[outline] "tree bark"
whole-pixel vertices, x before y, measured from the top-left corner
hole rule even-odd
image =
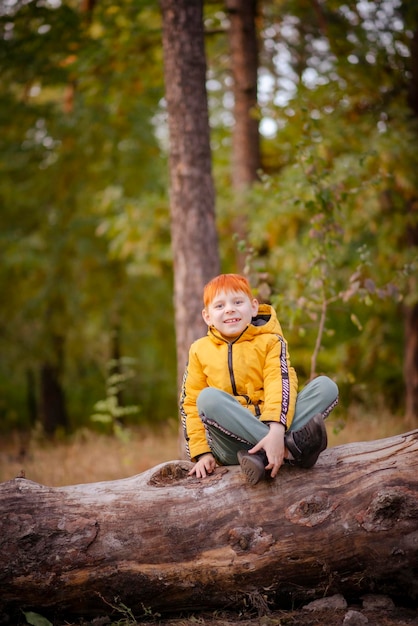
[[[75,615],[107,614],[116,597],[135,614],[235,607],[265,601],[282,607],[339,592],[352,598],[378,590],[400,600],[416,599],[418,592],[418,430],[386,439],[345,445],[326,450],[311,471],[284,465],[276,479],[249,486],[237,466],[217,468],[216,473],[202,481],[186,475],[192,464],[183,460],[162,464],[138,476],[116,481],[52,488],[19,478],[0,484],[0,578],[2,611],[34,610]]]
[[[228,35],[233,83],[234,107],[234,126],[232,132],[232,144],[231,167],[232,186],[235,192],[235,217],[232,224],[233,231],[240,241],[247,241],[248,202],[246,193],[255,181],[259,179],[259,172],[261,160],[260,151],[258,102],[258,46],[256,25],[258,0],[227,0],[226,5],[230,24]],[[238,248],[236,254],[236,261],[239,271],[245,272],[247,253]]]
[[[168,115],[170,142],[169,148],[171,229],[174,271],[174,298],[178,375],[179,388],[187,361],[189,345],[207,331],[201,315],[203,286],[220,271],[220,267],[214,209],[215,199],[212,171],[206,81],[206,64],[203,25],[203,1],[173,0],[160,0],[162,13],[165,86]]]
[[[406,394],[406,422],[412,429],[418,425],[418,317],[417,282],[416,274],[410,277],[409,284],[410,302],[404,308],[405,349],[404,366],[404,375]],[[410,71],[411,77],[409,87],[409,104],[415,118],[418,119],[418,30],[415,23],[410,49],[411,56]],[[410,199],[407,208],[406,244],[412,249],[418,247],[418,222],[417,218],[418,208],[418,198],[415,194],[414,199]]]
[[[52,437],[60,428],[66,431],[68,428],[68,417],[64,390],[61,382],[62,378],[64,358],[64,348],[65,340],[63,336],[53,335],[51,341],[53,348],[53,355],[43,363],[41,367],[40,382],[40,405],[42,426],[46,435]]]
[[[405,412],[405,423],[410,427],[414,428],[418,423],[418,303],[414,303],[408,306],[404,306],[403,312],[404,318],[405,339],[404,346],[404,375],[406,395]],[[411,293],[416,293],[417,287],[417,278],[411,277],[409,282]]]
[[[258,179],[258,171],[260,167],[260,156],[259,125],[257,89],[258,69],[258,47],[256,27],[257,9],[257,0],[227,0],[226,5],[230,22],[228,34],[233,81],[234,105],[234,117],[235,121],[232,140],[232,181],[234,189],[238,190],[247,189]]]

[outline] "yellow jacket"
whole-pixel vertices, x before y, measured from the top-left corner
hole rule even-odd
[[[289,427],[293,418],[298,387],[296,372],[290,365],[287,343],[283,336],[282,330],[274,309],[269,305],[261,304],[257,315],[239,337],[229,340],[223,337],[214,327],[210,327],[206,336],[195,341],[190,347],[187,367],[184,375],[180,399],[180,411],[187,444],[187,450],[191,459],[210,450],[206,439],[204,426],[199,417],[196,404],[197,398],[201,390],[206,387],[215,387],[231,394],[244,406],[263,421],[278,421]]]

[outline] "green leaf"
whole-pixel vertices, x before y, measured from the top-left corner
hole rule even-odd
[[[95,422],[100,423],[107,424],[112,423],[112,416],[108,415],[100,414],[94,414],[91,416],[91,420]]]
[[[32,626],[52,626],[52,623],[46,618],[37,613],[33,612],[23,612],[25,616],[27,623],[31,625]]]

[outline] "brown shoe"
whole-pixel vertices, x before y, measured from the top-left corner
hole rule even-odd
[[[250,454],[247,450],[241,450],[237,453],[237,457],[242,470],[247,480],[251,485],[255,485],[266,476],[265,465],[266,457],[265,459],[265,454],[261,453]]]
[[[327,435],[324,420],[321,414],[317,414],[303,427],[297,431],[290,431],[285,434],[285,444],[295,459],[290,463],[306,468],[311,468],[316,462],[321,452],[327,448]]]

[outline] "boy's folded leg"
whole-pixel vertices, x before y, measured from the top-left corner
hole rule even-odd
[[[290,463],[306,468],[311,468],[316,462],[321,452],[327,448],[327,434],[323,416],[319,413],[314,416],[304,427],[297,431],[288,431],[285,436],[285,444],[292,455],[294,460]]]
[[[265,453],[257,453],[251,454],[246,450],[241,450],[237,453],[237,457],[242,470],[248,482],[252,485],[257,484],[260,480],[265,478],[267,474],[265,467],[267,464],[267,459]]]

